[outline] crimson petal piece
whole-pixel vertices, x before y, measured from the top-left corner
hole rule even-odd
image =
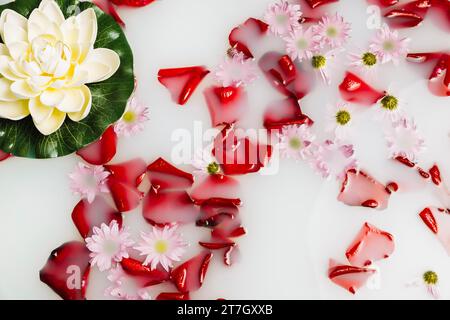
[[[207,200],[203,202],[200,208],[200,215],[196,223],[197,226],[208,227],[215,227],[228,217],[234,218],[238,215],[239,211],[238,207],[236,205],[228,203],[222,203],[212,200]]]
[[[107,14],[113,17],[116,22],[123,27],[125,27],[125,23],[124,22],[117,12],[114,6],[110,0],[93,0],[93,3],[96,5],[103,11]]]
[[[388,188],[371,177],[363,171],[357,171],[354,169],[347,170],[346,176],[342,184],[341,192],[338,197],[338,200],[350,206],[360,206],[379,209],[377,210],[382,210],[387,207],[391,192]]]
[[[180,105],[185,105],[197,87],[203,79],[210,71],[202,66],[192,66],[194,67],[189,67],[166,69],[161,69],[158,73],[158,81],[168,89],[171,94],[172,100],[176,103]]]
[[[248,101],[247,94],[242,87],[210,87],[205,90],[204,93],[205,98],[210,114],[212,126],[215,127],[222,124],[232,124],[239,120],[245,113],[248,109]]]
[[[121,262],[121,266],[126,273],[131,276],[139,283],[141,287],[146,287],[156,285],[164,282],[170,280],[170,273],[165,270],[161,267],[155,269],[151,269],[150,267],[143,265],[141,261],[136,260],[132,258],[124,258]]]
[[[280,101],[277,101],[269,105],[266,110],[264,116],[264,127],[269,130],[273,130],[280,129],[285,126],[294,125],[301,125],[303,124],[312,125],[313,121],[309,117],[302,113],[300,106],[296,98],[291,97]]]
[[[449,211],[440,208],[432,207],[428,207],[423,210],[419,215],[420,217],[430,230],[436,235],[438,239],[441,243],[449,256],[450,254],[450,215]]]
[[[113,177],[108,177],[107,184],[109,189],[112,197],[117,208],[121,212],[127,212],[132,210],[136,208],[139,204],[143,197],[143,193],[139,191],[136,187]]]
[[[357,76],[351,72],[347,72],[343,81],[339,86],[339,88],[342,98],[347,101],[350,102],[369,106],[375,104],[379,100],[385,96],[384,92],[376,90],[370,86]]]
[[[355,294],[359,289],[365,285],[367,281],[376,271],[372,269],[341,264],[333,260],[330,260],[328,275],[329,279],[336,284],[349,291],[350,293]]]
[[[192,200],[186,191],[173,191],[157,190],[152,187],[144,199],[143,212],[143,216],[150,224],[161,226],[176,223],[192,223],[198,219],[199,213]]]
[[[387,7],[392,6],[398,3],[400,1],[398,0],[368,0],[369,3],[375,4],[383,7]]]
[[[238,181],[230,177],[218,174],[214,175],[209,175],[203,178],[193,189],[191,193],[191,197],[196,204],[200,205],[208,200],[216,201],[220,201],[224,203],[228,203],[236,205],[240,205],[241,201],[238,196],[239,192],[239,185]]]
[[[237,27],[232,30],[229,36],[229,42],[231,47],[235,48],[238,52],[242,52],[247,58],[253,58],[253,55],[251,51],[253,46],[264,37],[268,30],[268,25],[262,21],[254,18],[249,18],[245,23]]]
[[[391,234],[381,230],[374,226],[368,223],[365,223],[356,237],[349,247],[346,252],[346,256],[349,262],[354,266],[364,267],[370,265],[375,261],[387,258],[391,255],[395,247],[393,237]]]
[[[0,151],[0,161],[6,160],[7,159],[12,156],[10,153],[7,153],[1,150]]]
[[[159,158],[147,167],[148,175],[150,182],[154,188],[165,189],[186,189],[191,187],[194,181],[193,176],[189,173],[183,171],[175,167],[168,162],[161,158]]]
[[[87,286],[90,269],[89,259],[89,252],[84,243],[75,241],[66,243],[52,251],[45,265],[40,271],[40,280],[48,285],[54,291],[65,300],[84,300]]]
[[[160,293],[156,298],[156,300],[190,300],[190,297],[188,293],[183,293],[176,292],[172,293]]]
[[[113,177],[118,180],[133,186],[137,187],[140,185],[144,178],[147,170],[147,166],[144,160],[137,158],[123,163],[106,165],[103,167],[111,173],[111,177]]]
[[[320,6],[325,5],[336,2],[340,1],[338,0],[305,0],[312,9],[316,9],[315,8]]]
[[[173,282],[181,293],[187,293],[198,290],[202,285],[211,259],[213,255],[209,252],[205,251],[187,261],[179,266],[171,272],[171,277]]]
[[[396,28],[408,28],[413,27],[418,25],[422,22],[431,6],[431,0],[416,0],[399,6],[388,12],[384,15],[388,20],[389,26]]]
[[[111,221],[115,220],[118,224],[120,228],[122,224],[122,216],[120,212],[119,212],[105,201],[103,197],[96,197],[92,204],[85,200],[81,200],[74,208],[72,214],[72,219],[75,225],[83,238],[88,237],[92,235],[92,230],[94,226],[100,227],[102,223],[109,225]]]
[[[114,157],[116,153],[117,143],[117,136],[114,130],[114,126],[110,126],[97,141],[83,148],[76,152],[77,156],[78,155],[87,162],[94,165],[102,165],[108,163]]]
[[[110,1],[119,6],[141,7],[147,6],[148,5],[154,2],[156,0],[110,0]]]

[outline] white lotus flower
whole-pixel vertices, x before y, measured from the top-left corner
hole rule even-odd
[[[97,20],[94,10],[90,8],[66,20],[61,10],[54,0],[43,0],[38,8],[34,9],[28,19],[9,9],[3,11],[0,18],[0,34],[3,42],[0,46],[0,117],[12,120],[20,120],[31,114],[34,124],[42,134],[48,135],[58,130],[65,121],[66,115],[72,120],[77,122],[85,118],[90,113],[92,98],[90,90],[85,84],[103,81],[112,76],[119,68],[120,58],[113,50],[102,48],[94,48],[94,43],[97,37]]]

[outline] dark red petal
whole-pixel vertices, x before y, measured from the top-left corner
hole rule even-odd
[[[158,73],[158,78],[159,82],[167,88],[171,94],[172,100],[176,103],[180,105],[185,105],[197,87],[203,79],[210,71],[202,66],[192,66],[194,67],[189,67],[166,69],[161,69]]]
[[[437,165],[435,164],[430,168],[429,172],[433,183],[438,186],[440,185],[442,181],[440,171]]]
[[[398,0],[368,0],[369,3],[372,3],[383,7],[387,7],[392,6],[398,3],[400,1]]]
[[[142,7],[150,4],[156,0],[109,0],[112,2],[117,5],[122,6],[138,7]]]
[[[305,0],[309,5],[312,9],[316,9],[315,8],[320,6],[329,4],[332,3],[340,1],[338,0]]]
[[[144,160],[138,158],[126,162],[115,164],[105,165],[104,168],[110,172],[112,177],[118,180],[133,186],[138,187],[144,179],[146,172],[147,166]]]
[[[125,258],[121,260],[121,265],[123,269],[128,275],[133,276],[135,280],[139,283],[141,287],[146,287],[156,285],[164,282],[170,280],[170,273],[165,270],[161,267],[152,270],[150,267],[143,265],[140,261],[130,258]]]
[[[88,282],[88,278],[90,269],[89,259],[89,252],[84,243],[75,241],[66,243],[52,251],[45,265],[40,271],[40,280],[48,285],[55,292],[65,300],[81,300],[85,299],[85,295]]]
[[[375,261],[387,258],[393,253],[395,246],[393,236],[389,233],[383,231],[368,223],[365,223],[356,237],[346,251],[346,256],[349,262],[354,266],[362,267],[371,265]]]
[[[266,110],[264,116],[264,127],[269,130],[274,129],[280,129],[285,126],[307,124],[312,126],[313,122],[309,117],[302,113],[300,106],[296,98],[291,97],[280,101],[277,101],[269,105]]]
[[[12,156],[10,153],[7,153],[1,150],[0,151],[0,161],[6,160],[8,158]]]
[[[148,174],[150,182],[153,187],[161,189],[186,189],[192,186],[194,179],[192,175],[177,168],[172,165],[163,159],[159,158],[147,167]]]
[[[267,164],[272,154],[272,146],[260,144],[252,141],[246,136],[244,130],[236,129],[232,126],[227,126],[215,137],[212,153],[215,157],[221,166],[224,174],[229,175],[239,175],[257,172]]]
[[[114,126],[110,126],[97,141],[77,151],[77,154],[87,162],[94,165],[102,165],[107,163],[112,160],[116,153],[117,141],[117,136],[114,130]]]
[[[203,241],[199,242],[199,245],[207,249],[212,250],[217,250],[232,247],[230,246],[235,246],[235,243],[231,241],[215,242],[201,242]]]
[[[225,251],[224,255],[224,259],[223,261],[225,265],[230,266],[231,266],[236,259],[239,253],[238,246],[231,246]]]
[[[185,191],[173,191],[157,190],[152,187],[144,199],[143,212],[143,217],[151,224],[159,226],[176,223],[191,223],[197,220],[199,213],[198,209],[194,205],[193,201]]]
[[[212,125],[214,127],[223,124],[231,124],[239,120],[245,113],[248,109],[248,101],[247,94],[242,87],[210,87],[204,91],[205,98],[210,114]]]
[[[439,59],[444,54],[441,52],[421,52],[419,53],[409,53],[407,56],[407,60],[411,62],[420,63],[427,62],[431,60]]]
[[[240,205],[241,201],[238,196],[239,192],[239,185],[238,181],[230,177],[218,174],[214,175],[209,175],[203,178],[193,189],[191,193],[192,198],[196,204],[200,205],[204,202],[211,199],[215,199],[231,203],[236,205]]]
[[[92,230],[94,226],[100,227],[102,223],[109,225],[114,219],[119,225],[120,228],[122,224],[122,216],[120,212],[119,212],[105,201],[103,197],[96,197],[92,204],[85,200],[81,200],[74,208],[72,214],[72,219],[75,225],[83,238],[89,237],[92,233]]]
[[[135,186],[121,181],[113,177],[109,177],[107,183],[109,189],[112,197],[117,208],[121,212],[127,212],[132,210],[136,208],[139,204],[143,197],[143,193],[138,190]]]
[[[113,4],[108,0],[93,0],[93,3],[96,5],[103,11],[107,14],[112,16],[117,23],[123,27],[125,27],[125,24],[117,12]]]
[[[213,255],[209,252],[205,251],[187,261],[175,269],[171,273],[171,277],[173,282],[181,293],[186,293],[198,290],[202,285],[211,259]]]
[[[385,96],[384,92],[376,90],[370,86],[361,79],[351,72],[347,72],[345,78],[339,86],[340,93],[343,99],[349,102],[365,105],[369,106],[372,105]]]
[[[156,298],[156,300],[190,300],[190,297],[188,293],[182,293],[177,292],[173,293],[160,293]]]
[[[431,74],[429,78],[429,82],[428,86],[430,90],[434,95],[439,96],[450,96],[450,54],[443,54],[438,61]]]
[[[233,204],[225,203],[224,204],[215,202],[210,200],[207,200],[201,205],[200,210],[200,215],[196,223],[197,226],[210,227],[215,227],[221,222],[228,217],[234,218],[238,215],[239,211],[238,207]]]
[[[389,26],[396,28],[407,28],[416,26],[422,22],[428,10],[431,6],[431,0],[417,0],[398,6],[384,15],[388,20]]]
[[[357,172],[354,168],[347,171],[345,179],[342,185],[341,191],[338,197],[338,200],[350,206],[363,206],[382,210],[387,207],[390,196],[390,192],[386,192],[386,187],[362,171]]]
[[[251,51],[256,42],[260,40],[264,37],[268,30],[268,25],[262,21],[254,18],[249,18],[245,23],[237,27],[232,30],[229,36],[229,42],[231,47],[235,48],[238,52],[242,52],[247,58],[253,58],[253,55]]]
[[[434,207],[430,207],[424,209],[419,215],[423,221],[432,232],[436,235],[438,239],[441,243],[449,256],[450,254],[450,214],[448,210],[441,209]]]
[[[330,264],[328,272],[328,276],[331,281],[345,289],[351,293],[355,295],[356,291],[365,285],[367,281],[376,271],[372,269],[340,264],[333,260],[330,260]]]

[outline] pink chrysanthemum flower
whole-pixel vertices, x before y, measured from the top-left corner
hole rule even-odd
[[[206,175],[211,174],[211,175],[220,173],[221,169],[219,164],[217,160],[212,154],[212,148],[208,148],[202,149],[196,151],[193,159],[191,163],[196,169],[192,172],[195,174],[202,175]]]
[[[115,125],[114,129],[118,136],[123,136],[128,137],[137,133],[143,130],[145,122],[149,120],[148,114],[149,108],[140,103],[136,97],[132,97],[128,103],[127,107],[125,112],[119,121]]]
[[[358,69],[364,73],[371,73],[375,71],[380,64],[380,62],[376,54],[370,50],[360,50],[356,53],[351,51],[348,55],[350,62],[350,66]]]
[[[413,162],[416,162],[417,158],[417,155],[421,153],[425,148],[424,139],[420,136],[415,123],[411,120],[405,118],[395,123],[394,122],[392,129],[386,132],[386,139],[390,154],[390,158],[404,157]]]
[[[358,164],[356,159],[354,156],[354,152],[353,145],[347,144],[343,144],[338,140],[333,141],[327,140],[317,148],[316,148],[312,163],[314,169],[325,178],[328,178],[332,176],[336,177],[336,179],[341,180],[345,177],[346,172],[350,169],[357,168]]]
[[[103,223],[99,228],[94,226],[92,236],[85,239],[87,248],[91,251],[90,255],[91,259],[91,265],[97,265],[100,271],[109,270],[113,264],[119,262],[124,258],[128,258],[128,248],[132,246],[134,242],[131,238],[127,228],[120,228],[117,222],[114,219],[109,225],[109,226]]]
[[[306,29],[300,26],[283,38],[286,43],[286,50],[288,54],[293,60],[297,59],[301,61],[305,59],[311,59],[314,53],[318,47],[318,36],[316,35],[312,26]]]
[[[431,296],[435,299],[439,299],[440,297],[438,282],[439,280],[438,274],[435,272],[430,270],[425,272],[424,272],[422,276],[414,279],[414,280],[406,284],[409,287],[424,287]]]
[[[316,27],[316,31],[320,39],[320,45],[327,45],[333,49],[342,47],[346,42],[350,36],[351,28],[350,23],[344,21],[343,17],[335,13],[334,15],[330,15],[326,14],[321,19]]]
[[[121,266],[117,264],[117,266],[109,271],[107,278],[113,284],[105,290],[105,295],[113,297],[117,299],[124,300],[151,300],[151,297],[148,292],[145,288],[139,288],[136,282],[128,275],[125,272]]]
[[[80,162],[72,173],[69,174],[70,181],[70,187],[73,193],[76,195],[87,199],[89,203],[92,203],[96,196],[100,193],[108,193],[109,191],[106,184],[107,179],[110,173],[104,170],[103,166],[90,166],[81,162]]]
[[[286,158],[291,158],[296,160],[305,159],[312,154],[312,144],[315,139],[315,137],[311,131],[310,127],[304,124],[302,125],[295,125],[287,126],[283,127],[281,132],[279,135],[279,139],[278,148],[280,152],[281,157]]]
[[[375,53],[382,64],[392,61],[396,65],[398,64],[400,59],[405,58],[408,52],[408,45],[411,39],[407,38],[400,38],[397,31],[392,31],[387,24],[384,24],[377,32],[370,46],[371,52]]]
[[[264,19],[269,26],[270,31],[274,34],[279,36],[283,36],[291,32],[299,26],[299,21],[302,14],[300,5],[289,4],[286,0],[282,0],[278,3],[270,4],[265,14]]]
[[[353,125],[353,112],[347,103],[341,102],[336,104],[328,106],[329,119],[329,123],[327,127],[327,131],[332,132],[337,139],[344,140],[348,137],[348,133]]]
[[[242,85],[244,86],[248,85],[252,82],[257,79],[257,70],[256,65],[253,59],[246,59],[242,52],[238,52],[236,53],[232,53],[232,56],[227,56],[222,64],[220,64],[214,74],[217,82],[219,82],[222,86],[226,87],[231,86],[238,87]]]
[[[337,54],[342,50],[337,49],[336,50],[332,50],[324,53],[320,52],[316,52],[311,58],[311,63],[313,70],[319,74],[321,78],[327,85],[331,84],[330,72],[330,68]]]
[[[153,270],[160,264],[167,271],[172,267],[174,261],[180,261],[181,256],[184,254],[187,243],[183,240],[181,235],[177,231],[177,225],[173,226],[166,226],[162,229],[155,227],[154,226],[152,232],[146,233],[142,232],[141,236],[142,240],[135,249],[140,251],[140,255],[147,256],[143,264],[146,265],[150,265]]]

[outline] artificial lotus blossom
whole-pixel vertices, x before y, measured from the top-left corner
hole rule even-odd
[[[140,251],[140,255],[146,256],[143,265],[150,265],[151,269],[155,269],[159,264],[167,271],[172,267],[174,261],[180,261],[183,254],[184,254],[187,243],[183,240],[181,235],[177,231],[178,225],[166,226],[161,229],[157,227],[153,227],[152,231],[148,233],[142,232],[141,235],[142,241],[134,249]]]
[[[91,166],[80,162],[72,173],[69,174],[70,182],[70,188],[74,194],[87,199],[89,203],[92,203],[97,195],[101,193],[108,193],[109,191],[107,184],[107,179],[110,173],[106,171],[102,166]]]
[[[97,37],[97,18],[94,10],[90,8],[77,15],[66,19],[55,0],[43,0],[38,7],[32,11],[28,19],[9,9],[3,11],[0,18],[0,32],[3,42],[0,46],[0,73],[3,77],[0,81],[2,90],[0,90],[0,117],[16,121],[20,120],[31,114],[35,126],[44,135],[52,134],[60,128],[67,117],[76,123],[87,117],[91,109],[92,99],[91,91],[85,84],[100,82],[109,78],[119,69],[120,59],[117,53],[109,49],[93,47]]]
[[[306,59],[311,59],[315,51],[317,51],[319,43],[319,39],[317,35],[314,30],[313,26],[306,28],[300,26],[283,38],[286,44],[286,53],[290,56],[292,60],[298,59],[299,63],[300,62]]]
[[[422,276],[415,279],[406,284],[409,287],[424,287],[431,296],[435,299],[439,299],[440,297],[439,287],[438,284],[439,278],[438,274],[434,271],[429,270],[429,271],[424,272]]]
[[[350,36],[351,28],[350,23],[344,21],[343,17],[336,13],[332,15],[325,14],[319,22],[316,27],[316,32],[319,37],[319,42],[321,46],[326,45],[332,49],[341,48],[346,42]]]
[[[91,251],[90,256],[91,260],[90,262],[92,266],[97,265],[100,271],[109,270],[113,265],[113,263],[118,263],[124,258],[129,258],[128,249],[135,243],[130,237],[130,233],[128,232],[128,228],[124,227],[120,228],[116,220],[113,220],[108,226],[104,222],[99,228],[94,226],[92,236],[85,239],[87,248]]]
[[[309,126],[305,124],[300,125],[296,125],[284,126],[281,131],[279,135],[279,140],[278,147],[281,157],[291,159],[299,160],[303,159],[304,160],[311,156],[313,149],[313,142],[315,138]]]
[[[200,149],[196,151],[193,158],[191,163],[196,169],[192,172],[196,175],[208,175],[219,174],[221,171],[220,165],[217,160],[212,154],[212,148],[207,148],[205,149]]]
[[[392,61],[394,65],[398,65],[400,60],[405,58],[408,53],[408,47],[410,40],[409,38],[400,38],[398,31],[392,31],[387,24],[384,24],[377,32],[369,47],[371,52],[375,53],[378,58],[382,64]]]
[[[417,127],[413,120],[408,120],[406,117],[395,123],[394,123],[392,128],[386,134],[386,139],[390,154],[390,157],[394,159],[398,157],[405,158],[412,162],[416,162],[418,154],[419,154],[425,149],[425,145],[424,140],[419,134]]]
[[[108,274],[107,279],[113,284],[105,290],[105,296],[110,296],[117,299],[124,300],[151,300],[151,297],[148,292],[145,288],[132,288],[135,287],[135,283],[128,284],[129,277],[120,265],[118,265],[114,268],[111,268]]]
[[[376,70],[380,63],[380,62],[376,54],[370,50],[360,50],[357,52],[351,52],[347,55],[350,61],[350,66],[356,68],[360,70],[364,73],[368,74]]]
[[[120,120],[114,125],[114,130],[118,136],[123,136],[128,137],[133,135],[143,130],[144,128],[144,123],[149,120],[148,115],[149,111],[148,107],[140,103],[140,102],[136,97],[132,97],[129,101],[126,109]]]
[[[299,21],[302,15],[301,9],[300,5],[291,4],[284,0],[282,0],[277,3],[270,4],[264,16],[264,20],[269,26],[269,30],[274,34],[280,36],[284,36],[292,32],[299,27]]]
[[[353,125],[353,112],[350,108],[348,104],[343,102],[338,102],[337,104],[328,106],[329,119],[329,123],[326,130],[332,132],[337,139],[343,140],[347,138],[350,130]]]
[[[248,85],[257,79],[257,68],[253,58],[246,59],[245,55],[241,52],[231,52],[231,54],[226,57],[223,63],[219,65],[215,73],[214,74],[217,82],[218,82],[224,87],[234,86],[235,87],[244,86]]]

